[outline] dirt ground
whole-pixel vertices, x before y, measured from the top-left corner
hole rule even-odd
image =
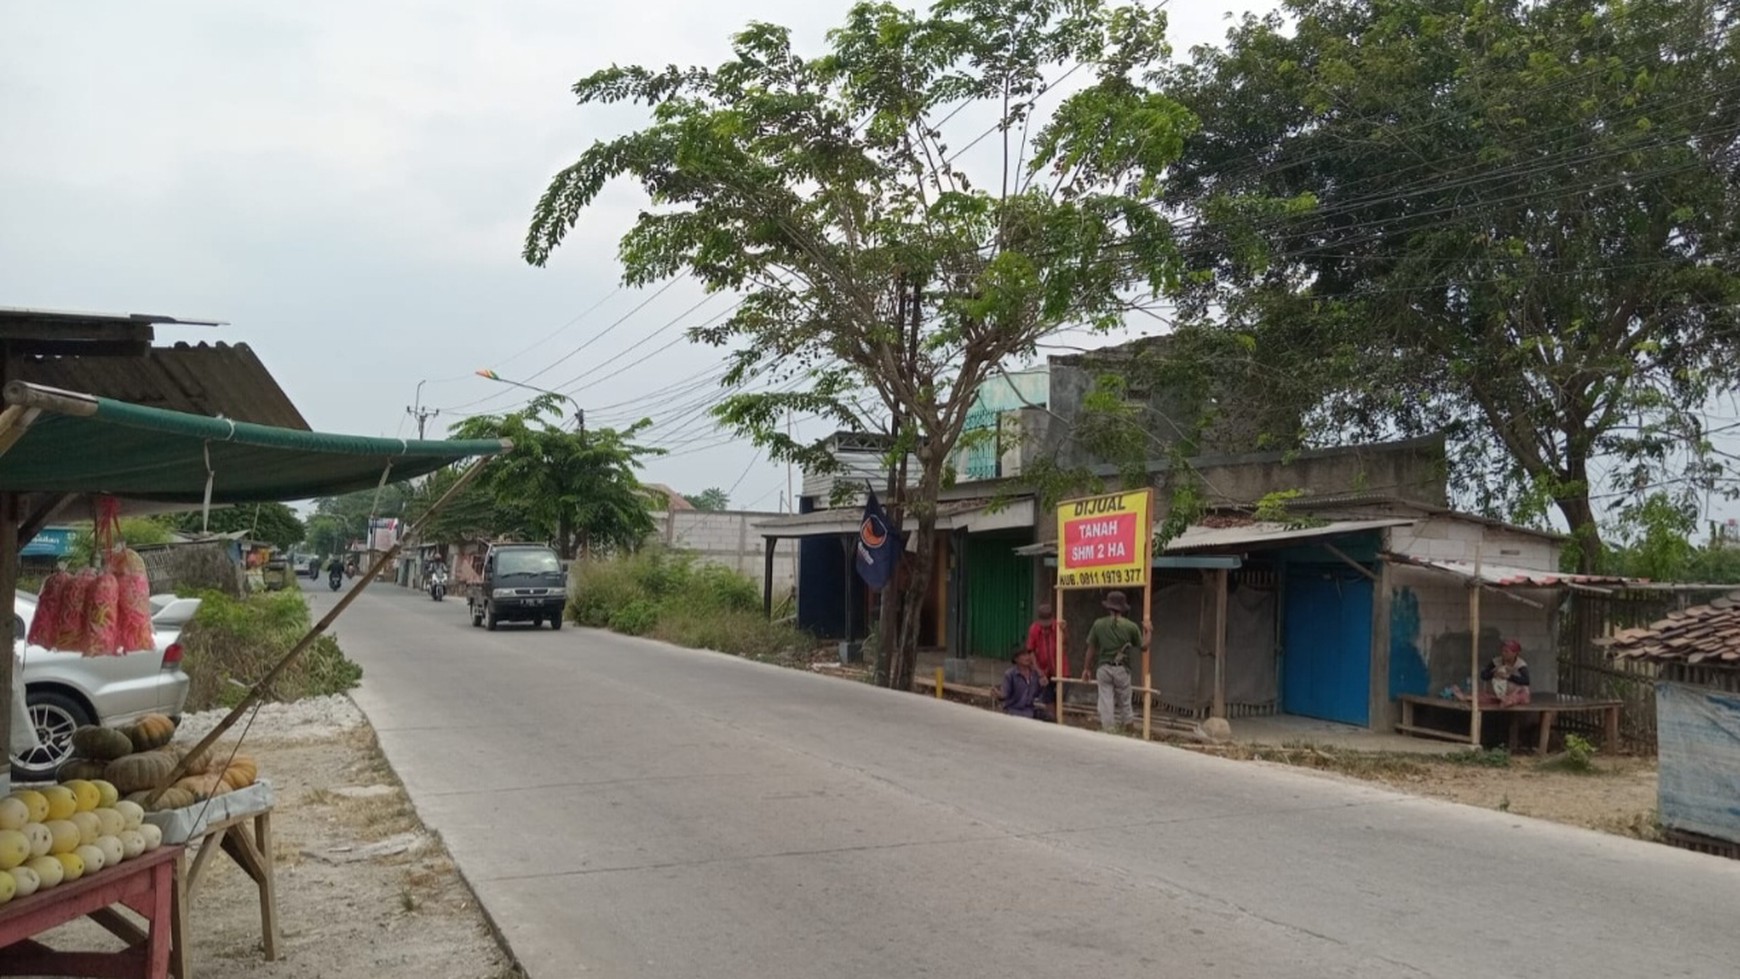
[[[1542,761],[1495,752],[1424,755],[1327,749],[1305,745],[1268,747],[1237,745],[1185,745],[1188,749],[1225,757],[1308,768],[1328,774],[1382,784],[1399,791],[1510,812],[1640,839],[1660,840],[1657,812],[1657,771],[1654,759],[1630,757],[1594,758],[1590,772],[1567,771],[1555,757]]]
[[[313,979],[370,979],[452,977],[507,979],[520,975],[488,929],[484,917],[438,841],[421,826],[376,745],[372,731],[365,725],[285,739],[248,739],[245,751],[257,757],[262,778],[272,781],[276,797],[273,827],[280,930],[278,962],[263,961],[257,890],[237,865],[220,853],[204,869],[191,904],[192,972],[199,979]],[[119,948],[119,944],[94,925],[82,922],[48,933],[46,943],[61,948]]]

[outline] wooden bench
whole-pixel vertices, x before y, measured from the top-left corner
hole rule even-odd
[[[1604,748],[1616,754],[1620,749],[1620,711],[1623,703],[1618,700],[1598,700],[1551,693],[1533,695],[1530,703],[1503,707],[1481,707],[1482,716],[1507,717],[1509,722],[1509,743],[1513,751],[1518,745],[1520,724],[1532,715],[1539,721],[1538,751],[1543,755],[1547,753],[1553,727],[1558,715],[1565,713],[1599,713],[1603,715]],[[1399,698],[1403,716],[1396,730],[1406,734],[1443,739],[1473,744],[1473,705],[1467,701],[1419,695],[1404,695]],[[1416,712],[1421,706],[1466,714],[1465,730],[1461,732],[1422,726],[1416,723]]]

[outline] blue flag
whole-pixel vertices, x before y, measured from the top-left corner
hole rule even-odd
[[[893,577],[902,550],[900,534],[890,527],[888,516],[872,490],[868,496],[858,535],[855,564],[858,575],[870,588],[877,590],[884,588]]]

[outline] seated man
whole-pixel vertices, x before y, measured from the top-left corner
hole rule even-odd
[[[1024,648],[1016,653],[1013,666],[1006,671],[1000,687],[1000,697],[1003,709],[1006,714],[1049,721],[1053,719],[1052,712],[1045,702],[1049,687],[1045,676],[1036,668],[1032,651]]]
[[[1500,655],[1492,660],[1482,669],[1480,677],[1487,685],[1490,693],[1503,707],[1530,703],[1530,678],[1528,665],[1520,656],[1520,642],[1508,637],[1500,643]]]

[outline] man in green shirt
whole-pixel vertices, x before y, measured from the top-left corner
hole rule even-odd
[[[1139,627],[1127,618],[1129,607],[1126,597],[1121,591],[1111,591],[1102,603],[1110,614],[1095,621],[1089,630],[1085,655],[1083,679],[1096,681],[1098,688],[1098,708],[1103,731],[1121,731],[1134,720],[1129,658],[1147,646],[1148,626]]]

